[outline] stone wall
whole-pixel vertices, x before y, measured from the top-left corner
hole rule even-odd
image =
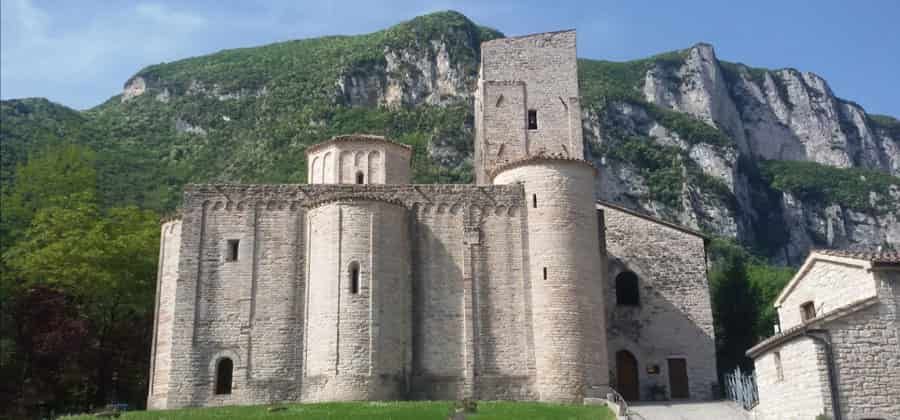
[[[404,374],[410,378],[410,397],[435,399],[482,395],[486,398],[533,398],[534,359],[528,348],[531,321],[529,284],[522,278],[525,256],[522,186],[424,185],[319,185],[189,185],[185,196],[178,285],[176,290],[168,393],[157,399],[154,407],[261,403],[302,399],[316,400],[326,398],[315,391],[317,373],[330,369],[365,370],[369,367],[342,365],[339,357],[306,356],[307,365],[302,362],[312,336],[316,344],[340,347],[350,354],[344,362],[355,360],[358,350],[350,336],[364,341],[358,343],[375,362],[363,376],[392,382],[391,386],[348,385],[346,398],[396,398],[398,394],[378,395],[374,391],[403,388]],[[338,220],[313,221],[306,208],[322,209],[349,200],[370,200],[410,212],[409,219],[368,222],[377,232],[373,256],[383,255],[384,272],[380,275],[388,291],[402,289],[402,282],[392,285],[390,277],[404,271],[388,261],[408,254],[415,282],[412,308],[392,293],[381,296],[382,308],[369,318],[350,308],[340,313],[350,320],[337,330],[305,313],[331,299],[310,288],[309,306],[305,305],[307,260],[312,273],[332,259],[306,244],[334,244],[336,238],[306,239],[308,229],[335,230]],[[234,362],[233,390],[231,395],[214,395],[215,364],[226,356]],[[356,244],[366,243],[367,231],[360,225],[348,230]],[[399,229],[406,222],[415,238],[404,239],[382,229]],[[237,260],[228,261],[228,240],[239,240]],[[163,357],[158,357],[154,378],[165,377]],[[415,355],[402,353],[403,340],[411,340]],[[414,314],[419,323],[410,326],[405,314]],[[303,325],[324,330],[303,334]],[[330,399],[340,398],[339,392],[326,391]],[[361,274],[366,281],[366,264],[362,264]],[[378,346],[378,351],[366,350],[368,345]],[[346,334],[340,345],[339,330]],[[339,261],[342,272],[347,261]]]
[[[753,411],[756,420],[810,420],[830,409],[830,398],[824,352],[819,344],[808,338],[798,338],[755,359],[755,372],[760,401]],[[780,357],[782,374],[779,375],[775,357]]]
[[[793,322],[794,330],[785,330],[785,337],[769,339],[775,340],[765,352],[755,357],[755,363],[760,399],[756,412],[759,419],[790,419],[811,418],[819,414],[834,416],[828,379],[828,369],[823,346],[802,335],[805,329],[830,339],[836,375],[837,396],[843,419],[881,418],[900,418],[900,335],[897,298],[900,294],[900,271],[873,269],[868,261],[847,258],[813,255],[780,298],[784,304],[779,312],[783,330]],[[817,312],[817,317],[806,323],[789,319],[797,316],[799,303],[813,301],[824,309]],[[781,357],[783,378],[778,377],[775,362],[776,353]]]
[[[476,181],[481,184],[489,182],[488,175],[497,165],[523,157],[545,154],[551,154],[580,159],[584,157],[577,71],[576,42],[575,31],[562,31],[493,40],[481,44],[482,57],[476,103],[481,108],[476,110]],[[527,110],[536,111],[537,129],[527,129]]]
[[[155,318],[151,362],[151,369],[148,404],[148,408],[165,408],[169,385],[169,375],[171,358],[175,295],[178,276],[179,249],[181,245],[181,220],[174,220],[162,224],[155,309]]]
[[[600,270],[599,234],[592,196],[594,169],[584,161],[543,159],[501,170],[493,179],[496,184],[522,184],[524,188],[524,205],[527,219],[528,271],[532,294],[534,327],[534,345],[538,391],[541,400],[572,401],[594,392],[604,396],[608,385],[605,345],[605,318],[603,302],[590,297],[602,294],[603,285],[594,278]]]
[[[400,205],[381,201],[356,200],[329,202],[308,212],[309,239],[307,311],[305,334],[305,374],[303,380],[303,401],[339,400],[378,400],[402,398],[405,392],[405,374],[409,371],[408,360],[411,356],[410,321],[411,308],[409,245],[407,230],[408,223],[406,209]],[[359,283],[352,284],[354,275]]]
[[[831,335],[839,385],[840,406],[845,419],[880,418],[889,419],[900,418],[900,333],[896,303],[900,294],[900,273],[896,272],[876,272],[879,300],[878,304],[828,323],[824,326]]]
[[[802,323],[801,306],[807,302],[814,302],[817,316],[845,305],[850,302],[861,300],[876,295],[875,282],[871,275],[862,270],[860,265],[865,262],[833,257],[825,257],[828,261],[818,259],[814,260],[803,277],[802,281],[787,285],[787,291],[783,293],[784,299],[776,302],[780,323],[782,330],[786,330]]]
[[[357,184],[357,174],[363,174],[363,184],[408,184],[410,180],[409,168],[411,153],[409,149],[384,140],[373,140],[366,136],[360,136],[358,140],[339,140],[319,147],[308,154],[308,181],[312,184]]]
[[[708,399],[712,397],[712,386],[718,382],[715,361],[715,341],[707,275],[704,238],[694,233],[649,219],[610,205],[597,205],[604,218],[608,264],[608,277],[594,280],[607,282],[607,294],[595,298],[604,302],[608,311],[610,370],[616,373],[615,354],[625,349],[637,359],[641,399],[650,399],[650,385],[664,385],[671,395],[667,358],[686,358],[690,397],[694,399]],[[615,278],[624,271],[633,271],[639,279],[640,306],[617,306]],[[648,373],[647,367],[658,366],[658,373]]]
[[[593,201],[596,170],[584,160],[574,30],[489,41],[482,46],[483,59],[475,102],[475,171],[478,185],[408,185],[410,148],[378,136],[339,136],[307,149],[309,185],[189,185],[185,192],[178,253],[177,281],[167,282],[172,270],[161,276],[159,306],[173,306],[171,326],[158,331],[171,330],[171,348],[155,355],[152,377],[169,387],[150,397],[152,408],[293,401],[397,399],[532,399],[573,402],[605,396],[609,386],[607,350],[622,346],[607,346],[607,260],[600,250],[604,234],[612,233],[614,253],[655,285],[645,316],[652,334],[629,345],[644,350],[648,358],[688,355],[692,398],[706,398],[715,376],[713,341],[702,240],[644,219],[613,215],[604,231]],[[234,363],[232,394],[215,395],[216,365],[226,357]],[[349,287],[353,267],[359,267],[360,289]],[[527,128],[529,110],[537,111],[537,128]],[[157,322],[165,324],[166,309],[160,309]],[[360,174],[365,185],[355,185]]]

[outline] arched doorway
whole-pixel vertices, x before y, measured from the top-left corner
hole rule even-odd
[[[635,401],[640,399],[638,372],[638,366],[636,358],[628,350],[621,350],[616,353],[616,378],[617,380],[616,389],[626,401]]]
[[[216,373],[215,394],[220,395],[224,395],[231,394],[232,388],[233,364],[232,360],[226,357],[221,359],[217,364]]]

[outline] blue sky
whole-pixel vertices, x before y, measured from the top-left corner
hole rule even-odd
[[[719,58],[767,68],[792,67],[824,76],[837,95],[858,102],[870,112],[900,116],[900,0],[840,1],[836,0],[740,1],[641,0],[621,1],[588,0],[434,1],[276,1],[258,4],[242,1],[73,1],[1,0],[0,9],[0,96],[5,98],[40,96],[80,109],[89,108],[120,92],[124,80],[146,65],[214,52],[219,50],[332,34],[351,34],[371,32],[431,11],[452,9],[464,13],[479,24],[490,26],[512,35],[572,28],[578,29],[580,57],[614,60],[634,59],[703,42],[713,43]]]

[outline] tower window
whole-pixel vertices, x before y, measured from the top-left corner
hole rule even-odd
[[[535,110],[528,110],[528,116],[527,121],[529,130],[535,130],[538,128],[537,121],[537,111]]]
[[[351,294],[359,294],[359,264],[356,262],[352,262],[349,269],[350,285],[350,290]]]
[[[231,394],[232,387],[233,363],[230,358],[223,358],[217,363],[216,372],[215,394],[220,395],[224,395]]]
[[[617,305],[634,306],[640,306],[639,284],[637,275],[634,272],[626,271],[619,274],[615,279],[616,295],[616,299]]]
[[[533,202],[533,208],[537,208],[537,199],[536,194],[533,194],[532,200]]]
[[[543,279],[546,280],[547,280],[548,275],[547,271],[547,267],[543,267]]]
[[[800,308],[801,312],[802,321],[807,321],[816,317],[816,309],[813,301],[808,301],[810,302],[803,303]]]
[[[365,178],[364,174],[360,171],[356,173],[356,184],[364,184]]]
[[[226,261],[237,261],[239,253],[239,240],[235,239],[236,240],[227,240],[227,250]]]

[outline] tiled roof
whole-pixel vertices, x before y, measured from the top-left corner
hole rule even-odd
[[[307,147],[306,152],[308,154],[313,152],[325,146],[340,142],[374,142],[387,144],[400,147],[409,151],[413,150],[411,146],[406,144],[395,141],[383,136],[367,134],[351,134],[335,136],[322,142]]]
[[[539,154],[530,155],[520,159],[501,163],[489,172],[488,177],[492,180],[502,172],[514,168],[536,162],[547,161],[554,161],[573,162],[583,164],[590,167],[596,174],[597,168],[592,162],[579,158],[569,156],[559,153],[537,153]]]
[[[900,252],[896,251],[854,250],[819,249],[817,249],[812,252],[814,252],[830,256],[856,259],[868,261],[877,264],[900,264]]]
[[[711,239],[708,236],[701,232],[682,225],[672,223],[642,211],[628,208],[620,204],[602,200],[596,200],[596,204],[616,210],[659,224],[672,228],[676,230],[702,238],[706,243]]]
[[[867,298],[848,304],[805,321],[795,326],[781,332],[760,342],[745,352],[748,357],[755,358],[761,354],[788,341],[809,331],[822,328],[829,322],[870,307],[878,303],[878,296],[872,296]]]

